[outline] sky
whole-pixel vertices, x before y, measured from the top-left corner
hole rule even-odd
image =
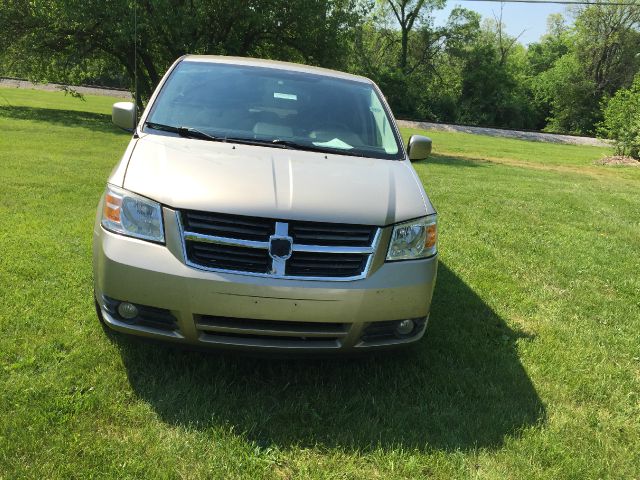
[[[517,36],[525,29],[524,33],[519,40],[524,44],[535,42],[546,32],[546,21],[549,14],[566,12],[567,5],[543,4],[538,5],[518,3],[504,3],[503,22],[507,26],[507,31],[510,35]],[[473,1],[449,0],[445,9],[434,12],[436,25],[444,25],[452,9],[457,6],[461,6],[479,12],[483,18],[493,18],[493,11],[498,16],[500,11],[500,3],[472,0]]]

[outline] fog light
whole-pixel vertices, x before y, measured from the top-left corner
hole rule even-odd
[[[412,320],[404,320],[400,322],[399,322],[396,328],[396,333],[399,335],[404,336],[408,335],[412,333],[415,327],[414,321]]]
[[[121,302],[118,307],[118,314],[123,318],[127,320],[132,320],[138,316],[138,308],[133,304],[126,302]]]

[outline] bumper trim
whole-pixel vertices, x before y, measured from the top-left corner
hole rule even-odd
[[[196,316],[196,328],[204,333],[212,335],[218,333],[223,334],[245,335],[249,336],[315,338],[321,339],[326,338],[342,338],[348,336],[350,325],[339,323],[329,325],[290,321],[284,322],[269,320],[254,320],[248,319],[200,316]]]
[[[147,334],[150,336],[158,336],[179,340],[183,340],[186,338],[177,331],[169,331],[161,329],[152,328],[147,326],[133,325],[120,321],[115,318],[100,305],[100,310],[104,321],[109,327],[117,331],[136,335]]]
[[[425,334],[428,323],[429,317],[427,316],[424,323],[418,332],[408,337],[400,338],[392,338],[368,341],[362,340],[361,337],[353,347],[357,349],[379,348],[399,346],[411,344],[420,340]]]
[[[221,334],[202,333],[199,338],[200,341],[209,344],[214,344],[219,346],[256,349],[273,350],[288,350],[307,351],[330,350],[340,349],[343,346],[339,340],[329,340],[315,339],[301,340],[294,337],[291,339],[263,336],[253,338],[244,336],[238,337]]]

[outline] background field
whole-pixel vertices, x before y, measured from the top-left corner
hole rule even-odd
[[[110,125],[110,98],[88,97],[86,103],[52,92],[0,89],[0,478],[369,478],[640,478],[640,274],[640,168],[595,166],[593,162],[608,152],[599,148],[553,145],[434,131],[435,156],[415,166],[440,214],[442,260],[430,325],[425,340],[409,352],[346,360],[265,360],[190,352],[106,337],[95,318],[91,294],[91,230],[97,202],[109,173],[130,138]]]

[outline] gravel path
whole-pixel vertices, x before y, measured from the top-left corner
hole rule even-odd
[[[399,120],[398,124],[404,127],[417,128],[425,130],[452,132],[459,132],[498,137],[514,138],[519,139],[553,143],[594,146],[609,146],[606,141],[594,138],[565,135],[499,129],[456,125]],[[28,81],[4,78],[0,78],[0,87],[11,88],[27,88],[50,91],[61,90],[65,86],[58,84],[35,84]],[[75,87],[72,89],[82,94],[111,96],[115,98],[130,100],[132,95],[126,91],[95,87]]]
[[[64,85],[50,83],[44,84],[39,83],[35,84],[28,81],[4,78],[0,78],[0,87],[9,88],[24,88],[49,91],[58,91],[64,88]],[[132,98],[131,94],[127,91],[95,87],[79,87],[73,86],[71,88],[81,94],[111,96],[115,98],[118,98],[130,100]]]
[[[524,131],[506,130],[491,128],[467,126],[442,124],[436,123],[399,120],[398,124],[403,127],[416,128],[426,130],[452,132],[459,132],[482,135],[511,138],[534,141],[565,144],[595,146],[610,146],[607,141],[595,138],[536,132]]]

